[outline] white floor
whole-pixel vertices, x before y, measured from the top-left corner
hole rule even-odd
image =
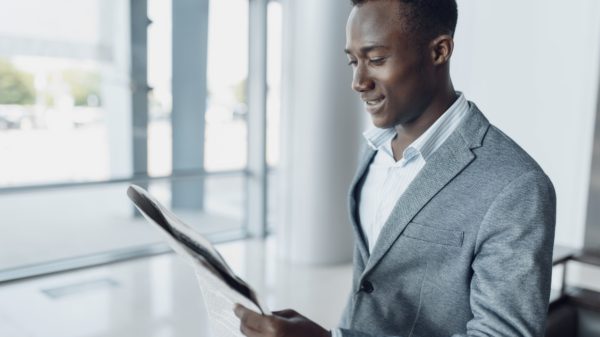
[[[64,337],[129,337],[134,336],[163,337],[208,336],[206,321],[201,297],[192,269],[172,253],[161,256],[137,260],[101,267],[49,276],[0,286],[0,336],[17,337],[59,336]],[[292,266],[276,259],[276,245],[271,239],[267,241],[241,241],[219,245],[218,249],[236,272],[245,279],[263,295],[272,309],[293,308],[327,328],[335,327],[350,289],[351,277],[351,264],[322,267]]]
[[[159,256],[5,284],[0,286],[0,337],[138,337],[201,337],[208,336],[206,316],[202,303],[202,298],[192,269],[181,259],[172,253]],[[327,328],[336,326],[350,289],[351,279],[351,264],[323,267],[311,267],[288,264],[276,259],[277,249],[274,238],[265,241],[240,241],[218,245],[219,250],[235,271],[265,297],[269,307],[274,310],[291,307]],[[582,286],[599,291],[600,274],[597,268],[586,268],[574,265],[569,267],[569,284]],[[555,276],[559,277],[561,273],[558,269]],[[560,286],[560,282],[555,282],[554,287]]]

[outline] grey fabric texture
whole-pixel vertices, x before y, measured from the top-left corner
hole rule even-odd
[[[369,254],[361,229],[357,212],[361,187],[375,152],[366,146],[349,194],[350,214],[356,237],[352,291],[339,325],[343,337],[399,336],[403,337],[470,336],[543,336],[550,290],[552,255],[555,225],[556,199],[552,183],[535,161],[513,141],[490,123],[472,102],[470,104],[470,115],[438,150],[430,156],[422,170],[400,198],[383,228],[373,251]]]

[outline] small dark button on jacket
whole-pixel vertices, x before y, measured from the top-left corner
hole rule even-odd
[[[364,280],[366,281],[363,281],[360,287],[360,290],[366,293],[372,293],[374,289],[374,288],[371,282]]]

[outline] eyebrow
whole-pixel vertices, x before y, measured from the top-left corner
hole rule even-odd
[[[358,50],[363,54],[365,54],[373,50],[378,49],[389,49],[388,47],[381,45],[370,45],[362,47]],[[351,51],[347,48],[343,51],[347,54],[351,54]]]

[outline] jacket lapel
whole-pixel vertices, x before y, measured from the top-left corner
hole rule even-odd
[[[369,255],[368,246],[362,230],[358,213],[358,208],[361,188],[368,168],[376,152],[370,146],[366,146],[366,148],[359,163],[359,166],[350,186],[349,195],[349,206],[351,222],[357,239],[358,247],[364,261],[368,261]]]
[[[471,115],[457,129],[440,148],[431,155],[422,169],[399,199],[382,229],[362,276],[367,275],[376,265],[387,252],[408,224],[414,217],[427,203],[433,197],[469,164],[475,157],[471,149],[481,145],[481,141],[490,124],[471,102]]]

